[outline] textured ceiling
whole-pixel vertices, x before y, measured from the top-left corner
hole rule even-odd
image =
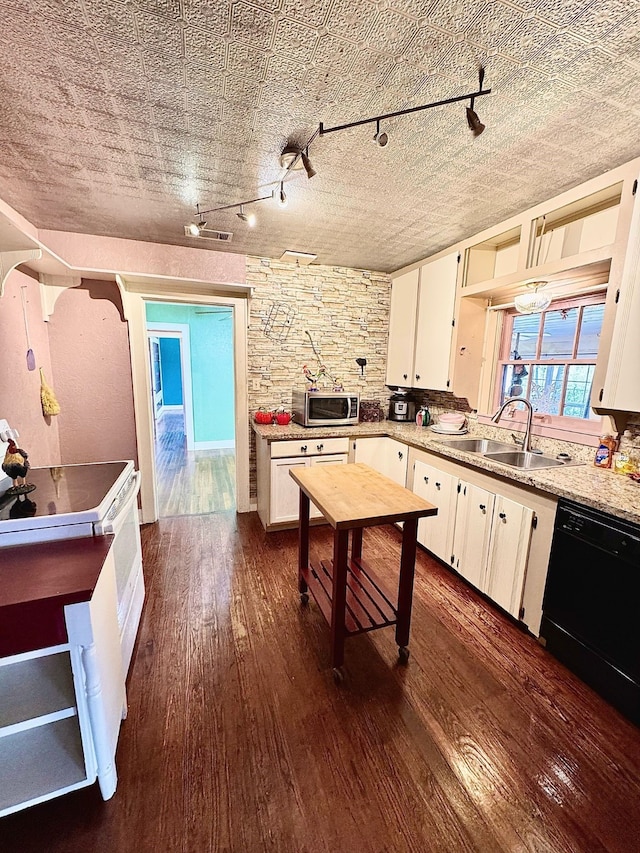
[[[634,0],[309,0],[0,0],[0,197],[39,227],[214,248],[277,258],[287,249],[317,253],[319,263],[392,271],[640,154],[640,5]],[[288,140],[306,141],[321,121],[330,126],[474,91],[480,63],[486,67],[485,84],[493,93],[476,101],[476,109],[488,130],[475,140],[467,130],[463,104],[445,106],[386,122],[390,140],[385,149],[373,144],[374,125],[319,137],[309,150],[317,175],[309,182],[301,171],[287,178],[288,207],[282,211],[271,199],[254,206],[259,223],[251,230],[230,211],[207,217],[210,227],[234,232],[232,244],[205,243],[183,235],[197,202],[208,209],[270,193],[282,175],[278,155]]]

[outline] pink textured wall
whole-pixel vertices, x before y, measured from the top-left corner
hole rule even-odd
[[[244,284],[246,280],[246,256],[238,254],[139,241],[55,231],[40,230],[39,235],[41,242],[58,255],[68,264],[78,269],[91,270],[95,272],[113,272],[183,278],[222,283]]]
[[[55,383],[50,354],[47,323],[43,320],[39,283],[24,273],[14,270],[7,279],[4,295],[0,299],[0,418],[5,418],[20,434],[19,443],[29,454],[30,463],[35,467],[61,464],[58,417],[44,418],[40,402],[40,385],[39,370],[28,371],[26,362],[27,344],[22,311],[21,288],[25,288],[30,339],[36,360],[36,368],[42,367],[49,383],[55,388]]]
[[[137,458],[128,332],[128,325],[122,318],[122,308],[118,286],[113,282],[83,280],[82,286],[65,290],[57,300],[49,325],[50,352],[55,372],[55,392],[62,409],[59,418],[61,462],[66,464]]]

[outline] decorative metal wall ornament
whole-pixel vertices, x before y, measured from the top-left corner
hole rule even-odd
[[[282,343],[286,341],[295,319],[297,313],[294,307],[283,302],[274,302],[271,306],[264,320],[264,333],[266,337]]]

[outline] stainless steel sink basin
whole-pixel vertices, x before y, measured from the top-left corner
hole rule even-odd
[[[526,470],[556,467],[565,465],[564,461],[541,455],[528,452],[511,450],[502,452],[490,452],[483,454],[485,458],[517,468]]]
[[[484,454],[501,451],[508,451],[512,450],[512,446],[508,444],[488,439],[470,438],[461,438],[452,440],[440,440],[440,443],[450,448],[473,453]]]

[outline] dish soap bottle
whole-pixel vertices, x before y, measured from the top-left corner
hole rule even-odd
[[[596,451],[594,462],[595,467],[610,468],[612,464],[613,454],[615,452],[617,445],[617,440],[612,434],[605,434],[600,437],[599,445]]]

